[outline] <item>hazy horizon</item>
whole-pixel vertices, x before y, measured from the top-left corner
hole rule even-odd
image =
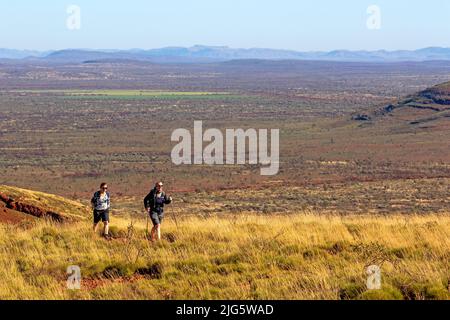
[[[169,48],[188,48],[186,49],[197,47],[226,48],[230,49],[243,50],[259,49],[268,50],[275,50],[313,53],[316,52],[348,51],[356,52],[361,51],[373,52],[380,51],[392,52],[401,51],[414,51],[432,48],[446,49],[450,49],[450,46],[437,46],[421,47],[409,49],[386,49],[382,48],[370,50],[364,49],[357,49],[337,48],[329,50],[299,50],[284,48],[260,47],[234,47],[227,45],[211,45],[195,44],[191,46],[171,45],[161,47],[145,48],[141,47],[125,48],[121,48],[79,47],[63,47],[55,49],[54,48],[44,49],[17,48],[9,47],[0,47],[0,49],[7,50],[27,51],[46,52],[51,52],[69,50],[98,51],[120,51],[143,50],[145,51],[162,49]]]

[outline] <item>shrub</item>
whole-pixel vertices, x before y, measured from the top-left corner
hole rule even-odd
[[[404,298],[408,300],[446,300],[450,299],[450,294],[443,284],[433,284],[415,283],[410,284],[397,284]]]
[[[347,246],[344,242],[343,242],[340,241],[333,244],[327,248],[326,248],[329,253],[333,255],[335,255],[344,251]]]
[[[177,236],[173,233],[167,233],[162,235],[163,239],[167,240],[168,242],[173,243],[177,240]]]
[[[163,267],[162,263],[158,262],[156,262],[148,265],[144,267],[137,268],[135,272],[137,274],[143,275],[147,277],[157,279],[161,279],[163,274]]]
[[[110,226],[109,231],[110,236],[115,239],[124,238],[126,238],[127,234],[127,232],[123,229],[121,229],[116,226]]]
[[[286,245],[281,248],[280,247],[280,251],[284,254],[289,255],[299,254],[301,251],[301,250],[299,246],[300,245],[294,244],[290,244],[292,245]]]
[[[182,261],[179,261],[175,263],[175,267],[182,272],[189,274],[198,274],[202,271],[207,271],[210,269],[211,265],[209,262],[202,258],[196,257],[198,258],[194,258]]]
[[[401,291],[395,287],[391,287],[387,286],[388,287],[383,287],[382,289],[376,290],[369,290],[364,292],[357,297],[357,299],[364,300],[403,300],[403,296]]]
[[[242,254],[238,253],[234,253],[232,254],[228,254],[219,256],[212,259],[212,262],[217,265],[226,264],[235,264],[244,260]]]
[[[404,259],[406,257],[407,251],[405,248],[394,248],[389,251],[390,254],[396,258],[400,259]]]
[[[426,285],[425,288],[424,293],[425,299],[432,300],[450,300],[450,293],[444,286],[438,285]]]
[[[351,283],[344,286],[344,287],[339,290],[339,296],[341,300],[351,300],[355,299],[361,295],[366,289],[366,285],[362,284]]]
[[[25,272],[30,271],[33,267],[33,265],[28,261],[24,259],[20,258],[16,260],[16,262],[17,268],[19,272]]]
[[[42,233],[40,237],[41,241],[46,244],[53,242],[62,238],[59,234],[57,230],[53,228],[49,227],[45,227],[42,229]]]
[[[236,263],[238,264],[223,264],[219,265],[214,268],[213,269],[214,272],[219,273],[219,274],[224,276],[230,274],[234,272],[240,273],[244,273],[247,269],[245,265],[241,263]]]
[[[316,248],[311,248],[313,249],[308,249],[303,252],[302,255],[304,259],[312,259],[319,256],[324,255],[326,255],[326,253]]]
[[[297,266],[301,264],[302,261],[301,258],[295,257],[278,256],[273,259],[273,262],[279,269],[288,271],[291,270],[295,270]]]
[[[119,277],[128,277],[133,275],[135,271],[135,267],[133,265],[125,263],[119,262],[108,264],[102,273],[103,277],[113,279]]]

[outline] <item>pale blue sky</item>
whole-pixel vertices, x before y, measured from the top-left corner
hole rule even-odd
[[[302,51],[344,49],[356,50],[361,49],[373,50],[378,49],[414,49],[431,46],[450,47],[450,0],[369,0],[316,0],[312,1],[292,0],[131,0],[73,0],[69,1],[53,0],[15,0],[0,2],[0,48],[32,49],[95,48],[103,49],[156,48],[167,46],[220,45],[244,48],[256,47],[290,49]],[[81,30],[71,31],[66,28],[66,7],[72,3],[81,7]],[[366,26],[368,5],[379,5],[381,12],[381,30],[369,30]]]

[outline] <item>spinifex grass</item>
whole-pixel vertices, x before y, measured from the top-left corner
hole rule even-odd
[[[413,299],[448,299],[450,248],[450,215],[404,216],[395,215],[383,217],[369,216],[326,216],[311,214],[278,215],[274,216],[248,215],[243,214],[224,217],[178,217],[177,222],[168,215],[163,226],[164,239],[159,244],[151,244],[145,238],[144,221],[113,218],[112,223],[114,240],[109,242],[92,233],[89,222],[80,222],[70,225],[57,225],[42,221],[27,230],[6,225],[0,226],[0,299],[7,299],[204,299],[338,299],[342,298]],[[366,267],[372,264],[380,265],[382,280],[382,289],[368,291],[366,287]],[[70,291],[66,287],[66,268],[70,265],[80,265],[82,278],[81,290]]]

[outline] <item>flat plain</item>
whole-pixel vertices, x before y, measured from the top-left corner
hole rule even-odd
[[[117,241],[92,244],[88,221],[90,214],[87,207],[72,226],[32,219],[18,226],[16,214],[4,209],[1,241],[4,245],[3,264],[10,275],[3,279],[1,298],[147,298],[155,295],[165,298],[251,298],[324,299],[367,298],[448,299],[449,264],[450,156],[449,96],[450,62],[394,63],[351,63],[247,60],[204,64],[154,64],[141,62],[60,64],[20,62],[0,64],[0,184],[39,191],[63,197],[75,202],[78,209],[88,204],[91,195],[102,181],[108,182],[113,199],[113,222],[116,226]],[[258,165],[174,165],[171,160],[171,133],[178,128],[192,129],[195,120],[202,120],[204,128],[280,129],[280,172],[275,176],[261,176]],[[145,220],[142,210],[142,199],[156,180],[164,180],[167,191],[176,199],[169,209],[163,243],[153,246],[143,239]],[[57,211],[66,212],[75,204],[61,200],[64,206],[60,208],[51,195],[28,197],[31,193],[4,186],[0,192]],[[86,286],[78,293],[64,291],[65,266],[69,263],[81,264],[86,275]],[[364,289],[365,269],[370,262],[382,264],[387,280],[384,290],[374,293]],[[29,258],[19,259],[18,253],[29,252]],[[6,268],[12,256],[16,263]],[[32,248],[31,239],[40,239]],[[75,243],[82,249],[75,253]]]

